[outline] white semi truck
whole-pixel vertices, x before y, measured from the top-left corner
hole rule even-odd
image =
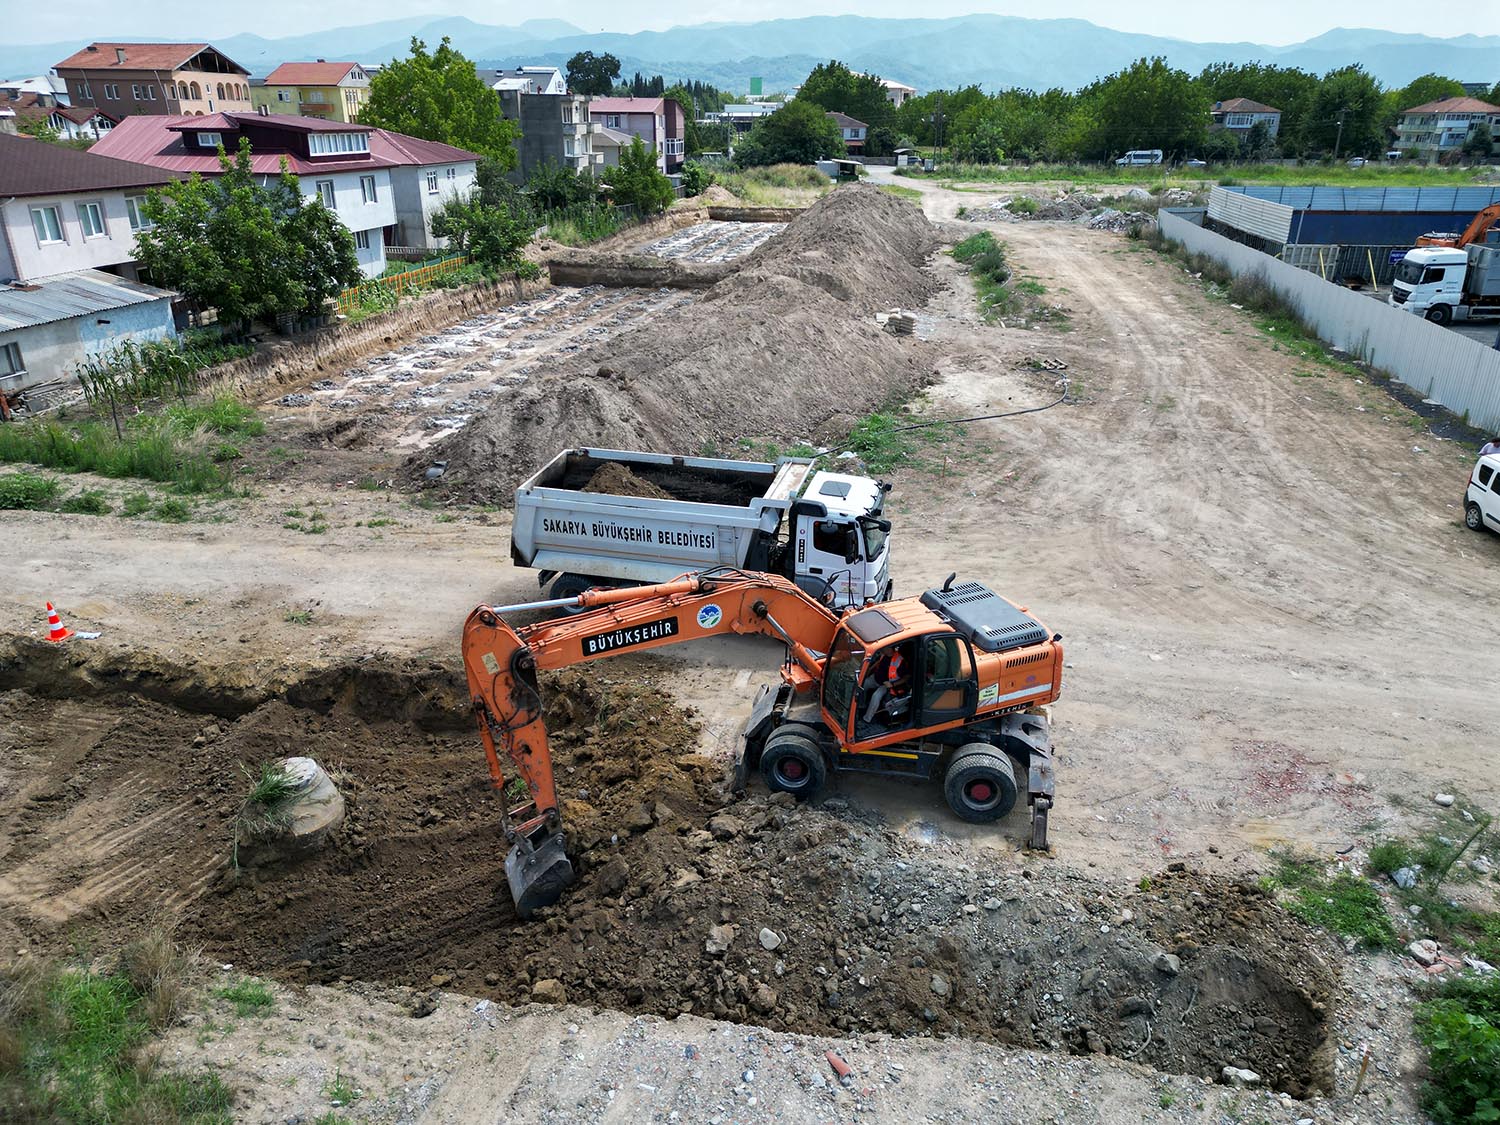
[[[552,582],[551,597],[568,599],[586,588],[664,582],[687,572],[729,567],[780,574],[819,598],[829,593],[836,608],[887,600],[891,597],[889,523],[881,513],[891,485],[862,476],[814,471],[812,458],[785,458],[769,463],[590,448],[565,449],[516,490],[511,553],[515,565],[538,569],[540,586]]]
[[[1500,246],[1473,243],[1463,248],[1425,246],[1408,251],[1397,267],[1388,301],[1392,307],[1404,309],[1440,325],[1462,320],[1475,320],[1500,316]]]

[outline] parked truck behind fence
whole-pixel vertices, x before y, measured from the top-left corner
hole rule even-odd
[[[551,597],[568,599],[591,587],[660,583],[686,573],[725,566],[782,575],[818,598],[829,593],[836,608],[890,599],[890,522],[881,515],[890,484],[862,476],[814,471],[812,458],[786,458],[770,463],[589,448],[565,449],[516,490],[511,554],[515,565],[538,569],[540,586],[552,582]]]
[[[1475,320],[1500,316],[1500,246],[1472,243],[1463,248],[1424,246],[1408,251],[1398,266],[1388,301],[1392,307],[1401,308],[1441,325],[1460,320]]]

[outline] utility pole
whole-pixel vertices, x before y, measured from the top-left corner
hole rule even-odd
[[[1337,162],[1341,145],[1341,139],[1345,121],[1345,116],[1348,111],[1347,107],[1340,110],[1338,115],[1337,126],[1336,142],[1333,154],[1333,160]]]

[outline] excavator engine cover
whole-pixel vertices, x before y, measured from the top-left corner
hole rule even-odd
[[[535,911],[555,903],[576,877],[572,865],[565,852],[563,833],[554,831],[543,834],[538,842],[521,839],[510,851],[505,862],[505,869],[512,897],[520,919],[529,919]]]

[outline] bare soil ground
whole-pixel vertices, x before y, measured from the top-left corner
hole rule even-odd
[[[754,798],[731,806],[718,783],[755,686],[774,677],[780,650],[756,640],[695,645],[588,669],[553,690],[570,818],[579,826],[583,883],[538,925],[518,926],[505,896],[494,804],[453,666],[459,624],[474,603],[524,600],[536,578],[510,567],[504,512],[412,507],[405,493],[306,484],[295,461],[221,523],[166,524],[30,513],[0,515],[12,578],[0,600],[21,623],[47,598],[104,638],[56,649],[18,639],[0,653],[0,949],[45,952],[106,944],[165,912],[223,963],[285,981],[281,1013],[260,1024],[214,1015],[172,1036],[173,1057],[223,1062],[252,1121],[322,1113],[326,1073],[343,1066],[372,1092],[348,1114],[367,1120],[848,1119],[873,1113],[971,1121],[976,1104],[1000,1119],[1416,1121],[1408,962],[1351,954],[1270,907],[1253,883],[1270,845],[1293,845],[1329,858],[1413,822],[1438,788],[1500,802],[1487,744],[1500,704],[1474,666],[1469,630],[1491,609],[1500,538],[1464,532],[1455,498],[1469,452],[1435,439],[1378,388],[1301,362],[1173,265],[1121,237],[1035,222],[1003,228],[1012,259],[1068,309],[1071,331],[982,326],[964,275],[942,256],[926,266],[924,323],[922,419],[997,413],[1051,402],[1065,362],[1069,401],[1044,412],[966,426],[941,447],[918,444],[894,477],[895,583],[910,593],[958,570],[1028,604],[1068,645],[1067,683],[1053,718],[1061,753],[1051,859],[1021,855],[1022,817],[983,831],[949,817],[935,788],[861,779],[813,809]],[[293,750],[316,754],[346,787],[352,819],[339,845],[302,868],[227,875],[228,821],[245,786],[237,766]],[[1302,1103],[1200,1083],[1223,1064],[1252,1066]],[[316,454],[320,478],[343,465],[351,482],[374,455],[325,445]],[[949,220],[974,197],[919,183],[930,220]],[[597,1012],[520,1007],[549,979]],[[1349,1097],[1360,1042],[1371,1041],[1378,1061],[1358,1100]],[[853,1088],[840,1087],[821,1055],[832,1046],[857,1066]],[[326,535],[285,527],[314,504],[333,514]],[[1156,967],[1163,952],[1182,959],[1177,976]]]

